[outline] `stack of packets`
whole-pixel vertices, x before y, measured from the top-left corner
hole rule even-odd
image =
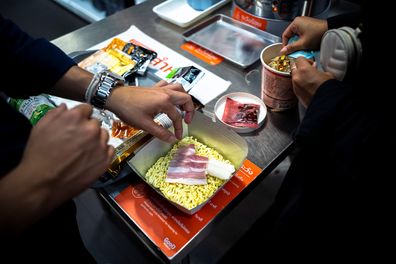
[[[127,80],[131,78],[135,74],[144,75],[151,61],[157,57],[157,53],[155,52],[135,44],[129,42],[125,42],[115,37],[108,46],[96,52],[86,59],[79,63],[79,66],[95,74],[105,70],[109,70],[123,77]]]
[[[133,82],[137,75],[145,75],[150,62],[157,57],[157,53],[144,47],[128,42],[126,42],[118,38],[114,38],[109,45],[104,48],[99,50],[84,60],[79,63],[79,66],[95,74],[105,70],[109,70],[125,78],[126,82]],[[136,150],[150,139],[151,135],[139,129],[134,128],[124,123],[120,120],[112,113],[106,110],[102,111],[95,109],[93,117],[101,121],[103,127],[110,131],[110,144],[115,147],[115,155],[108,170],[109,175],[105,175],[100,181],[105,182],[112,178],[115,178],[119,173],[128,157],[133,156]],[[205,74],[201,70],[193,66],[172,69],[166,78],[168,83],[180,83],[187,93],[201,78]],[[171,120],[164,114],[160,114],[155,117],[154,121],[167,128],[172,126]]]

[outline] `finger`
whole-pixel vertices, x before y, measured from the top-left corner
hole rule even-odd
[[[294,22],[295,24],[294,20],[284,31],[282,34],[282,46],[284,46],[284,48],[287,44],[289,39],[296,34],[295,29]]]
[[[171,90],[185,93],[185,91],[183,87],[180,83],[171,83],[173,84],[168,84],[166,87],[166,88]]]
[[[113,146],[109,145],[108,144],[107,155],[107,162],[110,166],[110,164],[113,159],[115,152],[115,150]]]
[[[295,61],[295,66],[298,68],[296,69],[309,66],[311,66],[313,63],[314,62],[303,57],[298,57]]]
[[[143,117],[143,119],[141,123],[141,128],[152,135],[164,141],[172,144],[176,142],[177,140],[174,134],[172,133],[167,129],[155,123],[152,119],[152,118],[147,117]]]
[[[87,104],[81,104],[75,107],[76,108],[71,109],[71,111],[75,111],[79,112],[82,116],[82,117],[86,118],[90,118],[91,115],[93,110],[92,106],[91,106]]]
[[[165,112],[171,120],[172,120],[176,138],[179,139],[181,139],[183,130],[182,121],[182,117],[180,113],[176,110],[176,107],[173,107],[171,108]]]
[[[297,67],[295,60],[293,59],[294,60],[290,60],[290,68],[292,74],[294,70],[298,68]]]
[[[61,104],[57,107],[53,109],[52,109],[49,111],[48,112],[45,116],[47,116],[47,120],[49,118],[51,119],[56,118],[62,113],[67,110],[67,108],[66,104],[63,103]]]
[[[172,104],[177,105],[181,105],[183,106],[183,110],[188,111],[193,111],[194,109],[194,104],[193,104],[191,96],[185,92],[175,91],[171,91],[173,92],[169,92],[170,99]]]
[[[100,139],[101,145],[102,143],[104,147],[105,146],[108,144],[109,137],[109,134],[107,130],[103,128],[101,128],[101,132]]]
[[[186,111],[184,119],[187,124],[190,124],[192,121],[195,111],[190,111],[188,112]]]
[[[67,110],[67,108],[65,104],[63,102],[62,104],[55,108],[49,111],[48,112],[43,118],[38,121],[37,125],[42,124],[46,125],[51,123],[55,120],[58,119],[61,114]]]
[[[156,87],[160,87],[168,85],[168,82],[164,81],[166,80],[162,80],[158,82],[153,86]]]
[[[296,51],[304,49],[303,48],[303,40],[301,38],[296,41],[285,46],[281,49],[280,54],[284,54],[284,55],[292,53]]]
[[[195,108],[194,104],[190,95],[184,92],[176,92],[171,94],[171,102],[176,105],[180,105],[182,109],[186,112],[184,120],[187,122],[185,123],[191,123],[192,119],[194,114]]]

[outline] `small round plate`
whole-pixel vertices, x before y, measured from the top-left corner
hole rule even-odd
[[[214,110],[217,119],[221,122],[235,131],[239,133],[248,133],[260,128],[264,121],[267,113],[267,109],[263,101],[258,97],[248,93],[240,92],[233,93],[227,94],[223,96],[216,102]],[[227,97],[228,97],[241,103],[249,103],[256,104],[260,105],[260,108],[257,123],[258,121],[258,128],[246,127],[238,127],[227,124],[222,119],[226,102]]]

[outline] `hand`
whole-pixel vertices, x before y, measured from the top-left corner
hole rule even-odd
[[[289,54],[296,51],[300,50],[309,49],[318,49],[320,45],[321,39],[323,35],[328,29],[327,21],[303,16],[305,17],[296,17],[283,33],[282,36],[282,43],[283,47],[280,52],[283,55]],[[293,35],[298,35],[299,39],[295,42],[288,45],[288,41]]]
[[[169,84],[165,81],[161,81],[151,88],[127,86],[117,88],[113,91],[106,104],[107,108],[118,116],[123,121],[136,127],[144,130],[156,137],[173,144],[177,139],[181,139],[182,135],[182,117],[175,107],[179,106],[182,110],[186,111],[185,122],[190,123],[192,119],[194,110],[194,105],[192,101],[191,96],[186,93],[180,84]],[[175,136],[167,129],[155,123],[152,119],[159,113],[166,113],[172,121],[175,129]]]
[[[296,59],[295,63],[292,62],[291,69],[292,69],[291,76],[292,74],[293,89],[300,102],[306,107],[309,105],[314,95],[319,87],[326,81],[330,79],[334,79],[334,76],[330,73],[326,72],[322,72],[316,69],[314,63],[302,57]]]
[[[3,177],[0,182],[0,220],[1,232],[11,233],[18,232],[49,212],[62,203],[72,198],[87,188],[106,171],[114,154],[114,149],[107,145],[109,134],[100,125],[98,121],[90,118],[92,107],[85,103],[67,111],[65,104],[48,112],[32,129],[20,163],[15,169]]]
[[[114,153],[113,147],[107,144],[109,136],[107,131],[101,128],[98,121],[90,118],[92,111],[92,107],[86,104],[82,104],[68,111],[65,105],[62,104],[42,118],[32,130],[22,159],[23,164],[36,171],[41,175],[60,197],[65,200],[73,197],[85,189],[105,172],[109,165]]]

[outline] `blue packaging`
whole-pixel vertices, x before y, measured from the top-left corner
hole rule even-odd
[[[307,59],[314,59],[316,52],[311,50],[301,50],[288,54],[288,56],[295,59],[302,56],[303,57],[304,57]],[[288,44],[292,43],[298,40],[300,38],[296,35],[289,39]]]
[[[187,0],[187,3],[193,8],[200,11],[204,10],[217,3],[221,1],[222,0]]]

